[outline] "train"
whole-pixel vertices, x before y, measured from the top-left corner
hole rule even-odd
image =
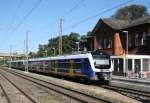
[[[112,74],[112,64],[110,59],[110,55],[104,51],[97,49],[99,50],[92,51],[94,52],[86,53],[77,54],[58,56],[42,58],[36,58],[25,60],[17,60],[9,61],[7,62],[9,66],[11,63],[11,68],[15,68],[25,70],[27,64],[28,62],[28,70],[31,71],[36,72],[47,73],[56,75],[61,76],[72,78],[81,78],[87,81],[99,81],[108,82],[111,80]]]

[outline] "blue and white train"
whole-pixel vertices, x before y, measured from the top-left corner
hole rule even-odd
[[[90,53],[81,54],[71,55],[61,56],[42,58],[30,59],[28,60],[28,65],[29,71],[33,71],[37,72],[48,73],[57,75],[70,77],[75,78],[83,78],[87,80],[92,80],[107,81],[107,82],[111,80],[112,70],[111,62],[110,59],[110,55],[109,55],[105,52],[101,50],[96,50]],[[25,69],[25,65],[27,62],[24,60],[18,60],[14,61],[8,61],[8,64],[12,63],[11,64],[12,68]]]

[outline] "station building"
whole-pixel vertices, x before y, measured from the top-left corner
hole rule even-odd
[[[113,62],[114,68],[114,69],[113,73],[116,75],[129,75],[144,74],[145,77],[150,77],[150,16],[146,16],[148,17],[143,17],[132,21],[126,20],[120,20],[116,19],[104,18],[100,19],[94,28],[90,36],[87,38],[86,47],[88,51],[92,51],[96,49],[101,49],[107,51],[111,56]]]

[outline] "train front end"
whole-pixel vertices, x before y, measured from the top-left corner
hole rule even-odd
[[[112,75],[112,68],[111,64],[110,55],[107,53],[101,50],[97,50],[92,52],[91,52],[93,59],[94,64],[94,68],[93,71],[94,71],[96,75],[98,80],[103,81],[108,81],[108,83],[111,79]]]

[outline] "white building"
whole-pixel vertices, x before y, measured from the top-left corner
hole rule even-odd
[[[138,78],[150,78],[150,56],[148,55],[124,55],[120,56],[111,56],[112,61],[113,65],[113,74],[116,75],[120,75],[129,77],[133,78],[137,77]]]

